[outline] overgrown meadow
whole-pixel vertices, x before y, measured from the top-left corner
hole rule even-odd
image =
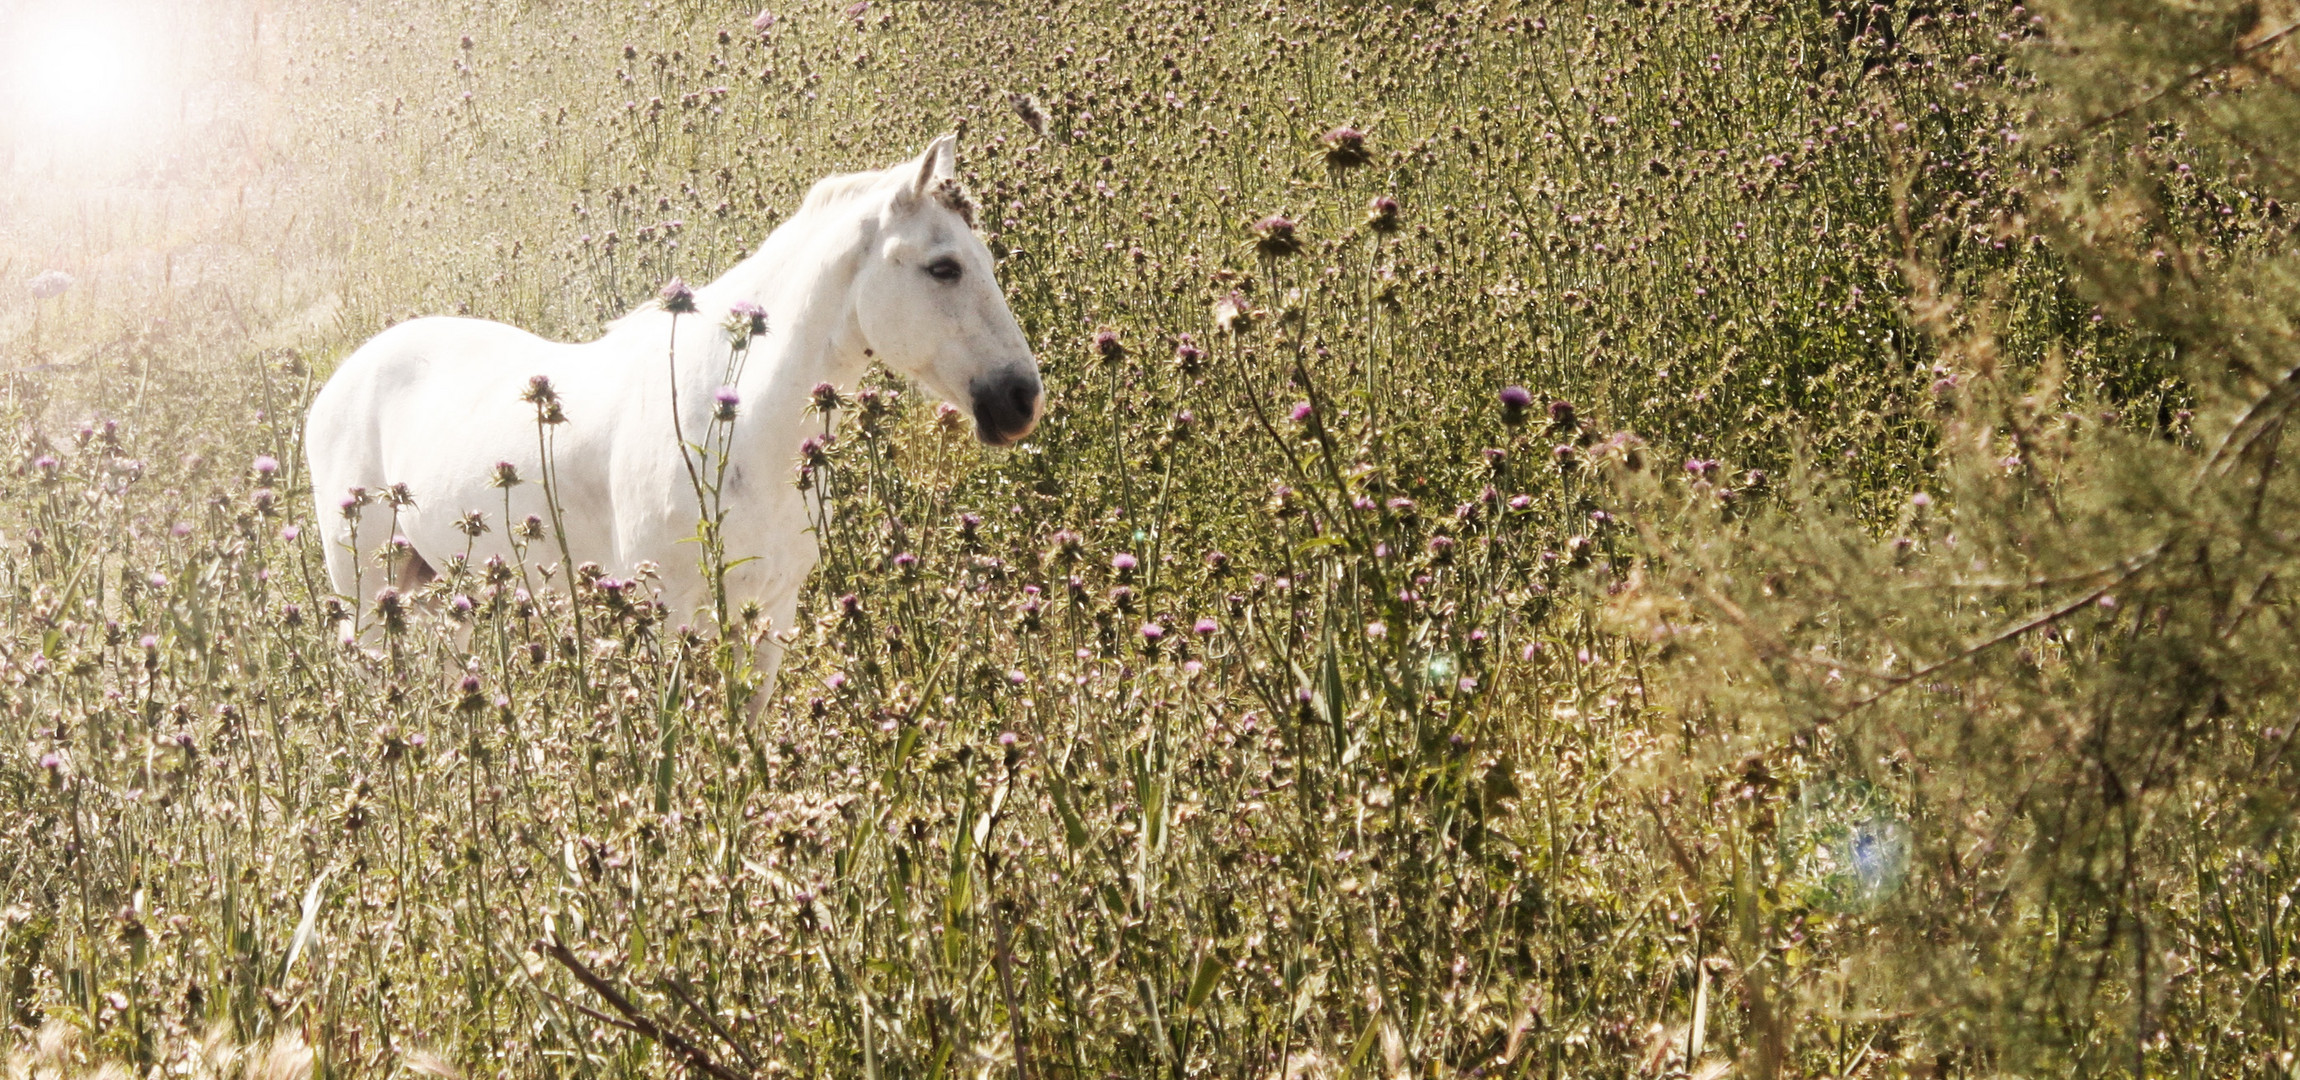
[[[209,0],[167,24],[199,80],[164,124],[104,146],[18,138],[0,196],[2,423],[1,1012],[18,1042],[46,1023],[82,1032],[88,1060],[193,1076],[209,1032],[249,1045],[300,1035],[326,1077],[475,1076],[1699,1076],[2300,1075],[2294,799],[2294,494],[2279,442],[2300,365],[2287,218],[2300,135],[2281,6],[1997,5],[949,3],[249,3]],[[1036,436],[997,452],[891,375],[817,402],[825,433],[788,479],[818,494],[822,562],[794,627],[731,611],[725,637],[786,636],[790,659],[765,688],[712,632],[662,617],[643,572],[562,566],[546,535],[517,563],[457,566],[412,598],[331,597],[299,453],[302,406],[353,347],[401,318],[459,312],[582,339],[678,277],[706,281],[754,248],[821,175],[899,162],[947,130],[1052,399]]]

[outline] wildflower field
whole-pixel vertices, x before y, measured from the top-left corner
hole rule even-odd
[[[43,119],[99,96],[0,105],[0,1008],[11,1046],[67,1027],[76,1062],[154,1076],[239,1075],[213,1047],[308,1041],[321,1077],[769,1077],[2300,1077],[2300,759],[2300,504],[2280,435],[2300,392],[2300,282],[2285,204],[2300,196],[2300,56],[2289,3],[1393,2],[724,3],[719,0],[201,0],[127,10],[146,105],[76,125]],[[469,314],[583,341],[676,278],[705,282],[754,249],[821,176],[901,162],[949,130],[1004,287],[1044,372],[1047,417],[1019,447],[988,450],[929,396],[882,371],[816,401],[823,434],[787,478],[817,495],[821,560],[794,626],[730,610],[723,635],[662,615],[643,568],[566,567],[545,529],[514,563],[450,563],[419,595],[332,596],[301,450],[302,411],[332,369],[375,332],[420,314]],[[771,686],[723,643],[788,639]],[[0,10],[0,30],[34,41],[38,4]]]

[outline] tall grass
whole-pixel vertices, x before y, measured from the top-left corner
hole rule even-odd
[[[2211,761],[2174,845],[2153,819],[2053,817],[2088,780],[2035,767],[2071,682],[2025,683],[2013,704],[1959,667],[1928,671],[1882,729],[1812,722],[1865,690],[1807,661],[1895,668],[1995,626],[2019,596],[1965,599],[1969,536],[2083,562],[2044,496],[1956,493],[1998,395],[2145,454],[2184,446],[2205,392],[2170,333],[2117,307],[2088,246],[2036,224],[2045,156],[2017,138],[2051,110],[2026,11],[1783,10],[1735,3],[1229,6],[1159,1],[1126,5],[806,5],[755,15],[707,3],[212,8],[235,78],[278,111],[246,124],[266,197],[149,245],[247,260],[197,287],[101,271],[8,326],[5,703],[7,1021],[65,1020],[138,1067],[220,1023],[246,1040],[302,1032],[328,1075],[389,1075],[434,1050],[474,1075],[1024,1075],[1976,1075],[2055,1068],[2289,1075],[2292,858],[2265,704],[2196,757]],[[990,453],[887,375],[819,404],[827,433],[793,479],[820,493],[822,564],[794,627],[731,614],[738,634],[790,636],[783,676],[754,718],[709,638],[665,623],[642,574],[570,572],[546,534],[516,564],[462,567],[406,603],[328,596],[294,451],[301,405],[337,359],[392,320],[457,311],[580,338],[676,277],[706,279],[753,247],[821,174],[888,164],[954,127],[984,228],[1053,395],[1048,422],[1019,450]],[[2107,615],[2027,651],[2096,680],[2130,654],[2093,643],[2139,627]],[[101,198],[58,179],[10,194],[26,222],[100,218]],[[2274,243],[2265,203],[2226,197],[2244,212],[2195,243],[2200,259]],[[7,267],[99,256],[108,237],[62,249],[9,229]],[[2069,485],[2106,442],[2074,441],[2039,485]],[[1950,510],[2019,504],[2018,532],[1957,523]],[[376,652],[338,646],[337,623],[394,623]],[[2194,685],[2133,676],[2111,713],[2162,688],[2195,705]],[[2286,610],[2255,574],[2240,589],[2268,619]],[[2105,865],[2118,834],[2151,854]]]

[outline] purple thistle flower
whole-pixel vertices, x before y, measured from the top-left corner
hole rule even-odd
[[[1175,361],[1178,367],[1186,373],[1195,373],[1202,362],[1205,355],[1204,351],[1195,345],[1194,341],[1189,334],[1181,334],[1177,342]]]
[[[1301,243],[1296,234],[1296,222],[1282,215],[1273,214],[1253,223],[1252,230],[1256,237],[1256,249],[1264,255],[1274,258],[1294,255],[1300,251]]]
[[[1197,619],[1193,626],[1193,632],[1200,636],[1209,636],[1218,632],[1219,625],[1215,619],[1209,616]]]
[[[1121,574],[1129,574],[1135,571],[1139,564],[1137,559],[1134,555],[1122,552],[1114,555],[1111,561],[1111,566],[1114,571]]]
[[[1324,146],[1324,159],[1328,165],[1337,169],[1354,168],[1368,163],[1372,158],[1365,145],[1365,134],[1358,129],[1345,125],[1327,132],[1321,140]]]
[[[673,314],[691,313],[697,310],[693,289],[680,278],[675,277],[659,291],[659,299],[664,310]]]
[[[258,475],[268,478],[278,472],[280,465],[276,459],[268,455],[260,455],[253,460],[253,469]]]
[[[1114,362],[1125,357],[1126,351],[1117,332],[1111,329],[1103,329],[1096,332],[1092,339],[1092,346],[1097,356],[1105,361]]]
[[[713,394],[713,418],[719,421],[731,421],[735,418],[740,401],[740,394],[732,386],[722,386]]]
[[[1513,427],[1523,424],[1532,401],[1532,396],[1523,386],[1511,385],[1503,388],[1499,393],[1499,400],[1502,407],[1502,418],[1505,424]]]
[[[1399,227],[1400,204],[1392,196],[1382,195],[1370,200],[1366,214],[1366,225],[1377,233],[1392,233]]]
[[[763,307],[749,300],[742,300],[733,304],[730,309],[729,326],[730,332],[755,336],[766,334],[768,328],[767,313]]]
[[[1314,415],[1314,409],[1310,402],[1303,401],[1295,404],[1290,411],[1290,418],[1293,422],[1300,423],[1306,422]]]
[[[750,23],[754,31],[764,34],[777,22],[777,16],[770,11],[762,8]]]
[[[1155,622],[1144,622],[1139,631],[1146,643],[1154,645],[1162,640],[1166,632],[1164,628]]]

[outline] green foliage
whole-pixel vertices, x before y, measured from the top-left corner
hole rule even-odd
[[[2043,79],[2013,158],[2026,226],[2068,259],[2069,287],[2133,333],[2133,352],[2172,357],[2175,393],[2133,395],[2071,376],[2068,342],[2055,335],[2028,346],[2001,332],[2021,285],[1977,274],[1962,295],[1942,283],[1938,233],[1912,232],[1906,273],[1918,326],[1936,340],[1943,383],[1935,477],[1881,532],[1822,460],[1796,470],[1775,504],[1740,517],[1721,512],[1708,484],[1631,483],[1655,516],[1690,529],[1658,540],[1654,576],[1621,610],[1675,655],[1670,682],[1687,708],[1685,764],[1737,765],[1791,781],[1779,795],[1748,791],[1741,814],[1787,825],[1816,789],[1886,791],[1908,840],[1908,884],[1880,906],[1870,941],[1844,957],[1865,973],[1860,1008],[1913,1016],[1946,1065],[1987,1073],[2285,1075],[2293,1014],[2275,958],[2293,881],[2293,627],[2285,595],[2294,486],[2278,450],[2299,364],[2287,313],[2295,299],[2282,209],[2300,129],[2276,24],[2253,10],[2078,7],[2042,17],[2055,36],[2031,55]],[[1797,992],[1792,970],[1755,960],[1807,910],[1839,894],[1797,900],[1784,888],[1781,908],[1743,931],[1739,949],[1786,997]],[[1800,861],[1788,852],[1750,867],[1767,889],[1795,881]]]
[[[69,265],[82,284],[0,324],[13,473],[0,479],[6,822],[0,825],[8,1024],[67,1018],[140,1066],[214,1022],[251,1039],[303,1029],[331,1074],[385,1075],[430,1046],[475,1075],[669,1076],[700,1055],[738,1074],[1719,1075],[1879,1076],[2291,1070],[2290,645],[2283,631],[2285,349],[2281,54],[2247,22],[2181,9],[2194,34],[2131,34],[2139,15],[1696,5],[804,5],[765,27],[714,5],[386,3],[264,12],[215,1],[216,126],[250,148],[98,191],[55,178],[1,192],[0,267]],[[1051,415],[1024,447],[989,453],[883,374],[825,411],[838,435],[806,463],[824,558],[797,626],[736,625],[792,640],[781,682],[754,718],[710,637],[665,623],[644,573],[568,571],[552,538],[388,604],[326,596],[293,450],[300,408],[334,362],[391,320],[453,310],[582,338],[675,276],[704,281],[750,250],[824,173],[889,164],[953,127],[1002,277],[1048,376]],[[399,621],[379,655],[335,642],[340,622]],[[2124,113],[2133,85],[2174,89]]]

